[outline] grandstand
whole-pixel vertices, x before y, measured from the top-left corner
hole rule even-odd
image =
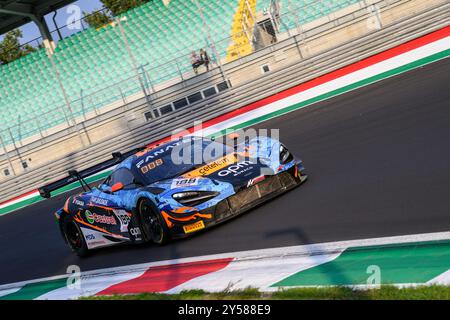
[[[114,23],[99,29],[86,29],[58,42],[55,46],[50,45],[51,59],[41,50],[0,68],[0,108],[2,124],[0,131],[0,201],[9,199],[38,187],[45,181],[52,181],[66,176],[69,169],[82,170],[109,158],[112,152],[126,151],[169,136],[176,130],[211,121],[262,103],[267,98],[371,56],[417,37],[439,29],[448,21],[448,11],[442,10],[443,5],[448,8],[448,0],[407,0],[321,1],[323,7],[312,1],[288,0],[242,0],[225,3],[218,0],[213,9],[230,7],[226,26],[221,16],[214,20],[206,6],[216,0],[198,0],[203,16],[194,7],[196,0],[170,1],[168,8],[163,6],[160,0],[156,0],[123,15]],[[208,73],[202,66],[198,75],[193,72],[190,63],[190,51],[205,47],[214,61]],[[159,23],[157,35],[142,31],[148,19]],[[7,0],[8,4],[21,3],[60,3],[60,0]],[[184,8],[176,5],[191,2],[192,13],[173,18]],[[158,42],[167,50],[161,53],[155,44],[159,36],[164,38]],[[5,32],[9,30],[5,20],[0,20],[0,28]],[[215,33],[215,27],[222,27],[226,34]],[[192,28],[180,38],[174,34]],[[0,1],[0,19],[5,3]],[[51,5],[41,7],[51,13]],[[172,50],[172,46],[183,45],[183,48]],[[156,17],[148,13],[153,9],[157,13]],[[194,36],[193,28],[201,31]],[[149,50],[143,50],[145,41]],[[142,21],[132,24],[137,18]]]
[[[58,125],[70,125],[74,117],[80,117],[122,99],[142,92],[142,78],[145,92],[154,92],[163,87],[183,80],[193,76],[190,60],[190,51],[205,48],[209,51],[215,66],[231,61],[230,57],[233,53],[240,56],[252,53],[253,47],[248,36],[243,37],[242,20],[243,7],[250,6],[250,15],[263,14],[270,11],[275,0],[198,0],[204,16],[204,22],[194,0],[172,0],[167,7],[160,1],[152,1],[128,12],[119,17],[126,39],[116,23],[98,29],[88,28],[58,42],[52,57],[54,65],[60,76],[59,81],[45,49],[41,49],[18,60],[0,67],[0,117],[2,121],[0,135],[5,145],[33,136]],[[294,30],[299,26],[351,5],[357,0],[280,0],[278,31],[281,34]],[[246,48],[239,48],[239,40],[244,39]],[[252,28],[258,19],[254,18],[248,24]]]

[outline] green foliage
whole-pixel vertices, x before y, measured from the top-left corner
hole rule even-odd
[[[102,27],[103,26],[111,22],[112,21],[112,17],[106,13],[99,11],[98,11],[91,14],[84,12],[84,21],[89,24],[89,26],[96,28]]]
[[[84,12],[84,21],[92,27],[97,28],[101,27],[111,22],[115,16],[119,15],[129,10],[139,6],[150,1],[151,0],[100,0],[103,5],[104,10],[95,12],[91,14]]]
[[[149,0],[101,0],[103,6],[109,10],[113,16],[116,16],[136,7],[137,7],[145,3],[149,2]]]
[[[22,32],[19,28],[8,32],[5,36],[3,40],[0,44],[0,60],[2,64],[6,64],[25,56],[30,53],[36,51],[36,49],[29,45],[21,46],[19,39],[22,38]]]
[[[263,293],[254,288],[249,288],[235,291],[225,290],[223,292],[209,293],[199,290],[195,290],[183,291],[178,294],[147,293],[136,295],[90,297],[82,298],[82,300],[183,300],[233,300],[237,299],[264,300],[450,300],[450,286],[443,286],[433,285],[431,286],[424,286],[400,288],[392,286],[383,286],[377,289],[353,289],[349,287],[311,287],[295,288]]]

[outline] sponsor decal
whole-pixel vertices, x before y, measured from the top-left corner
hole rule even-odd
[[[171,185],[171,189],[180,188],[198,185],[199,178],[183,178],[181,179],[174,179]]]
[[[191,177],[205,176],[209,175],[226,167],[232,165],[230,164],[236,163],[237,159],[235,154],[228,154],[228,155],[215,161],[208,164],[188,173],[183,176],[190,178]]]
[[[147,164],[140,168],[141,172],[144,174],[145,174],[159,166],[163,165],[163,163],[164,163],[162,159],[158,159],[154,161]]]
[[[91,200],[91,202],[104,206],[107,206],[108,202],[108,201],[109,200],[100,198],[93,196],[92,196],[90,200]]]
[[[136,228],[131,228],[129,231],[131,235],[136,239],[134,240],[139,240],[143,239],[141,237],[141,231],[139,227],[134,227]]]
[[[89,241],[95,240],[95,238],[96,238],[94,234],[89,234],[85,236],[86,240]]]
[[[221,177],[225,177],[230,175],[231,174],[236,177],[240,175],[253,169],[253,165],[254,163],[250,161],[243,161],[230,166],[226,169],[219,172],[218,175]]]
[[[74,198],[72,202],[74,204],[78,206],[82,206],[81,207],[85,206],[85,203],[82,201],[75,198]]]
[[[85,214],[87,220],[90,224],[99,223],[112,225],[116,225],[117,223],[113,216],[100,215],[92,212],[86,209]]]
[[[182,142],[178,141],[174,143],[169,145],[165,147],[150,153],[154,148],[149,148],[141,152],[136,154],[139,158],[139,156],[145,156],[148,152],[149,154],[143,159],[136,163],[136,166],[139,170],[145,164],[149,162],[157,157],[162,155],[171,150],[172,150]]]
[[[189,225],[183,226],[183,229],[186,234],[189,233],[191,233],[205,228],[204,222],[201,220],[193,224]]]
[[[124,210],[113,210],[114,213],[119,220],[121,225],[121,232],[126,232],[128,228],[128,224],[130,223],[131,219],[131,214],[130,214]]]
[[[88,210],[86,210],[85,213],[86,218],[89,223],[92,224],[95,222],[94,215],[93,213]]]

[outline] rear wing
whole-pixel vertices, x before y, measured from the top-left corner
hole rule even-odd
[[[81,171],[71,170],[68,172],[68,176],[39,188],[37,189],[42,197],[47,199],[51,197],[51,192],[57,190],[74,182],[79,181],[81,185],[84,189],[88,186],[84,179],[97,173],[101,172],[110,168],[120,163],[125,159],[134,154],[146,148],[144,147],[140,147],[129,151],[123,154],[119,152],[112,153],[112,158],[103,162],[88,168]]]

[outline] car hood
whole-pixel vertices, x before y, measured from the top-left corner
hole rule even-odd
[[[276,140],[266,137],[259,137],[236,147],[235,151],[226,154],[215,160],[200,166],[193,166],[192,170],[188,171],[173,179],[158,182],[157,185],[166,189],[171,189],[178,188],[179,185],[185,186],[186,179],[191,179],[192,183],[188,183],[185,187],[201,186],[205,187],[209,185],[213,188],[214,183],[221,182],[227,185],[231,184],[235,189],[247,186],[252,183],[260,177],[271,175],[278,173],[282,166],[279,160],[279,149],[280,143]]]
[[[238,153],[230,153],[225,156],[189,171],[176,178],[159,182],[156,185],[172,189],[182,187],[192,187],[217,182],[223,182],[231,184],[235,189],[240,187],[247,186],[249,182],[261,176],[273,174],[274,170],[267,164],[263,164],[259,159],[246,157]]]

